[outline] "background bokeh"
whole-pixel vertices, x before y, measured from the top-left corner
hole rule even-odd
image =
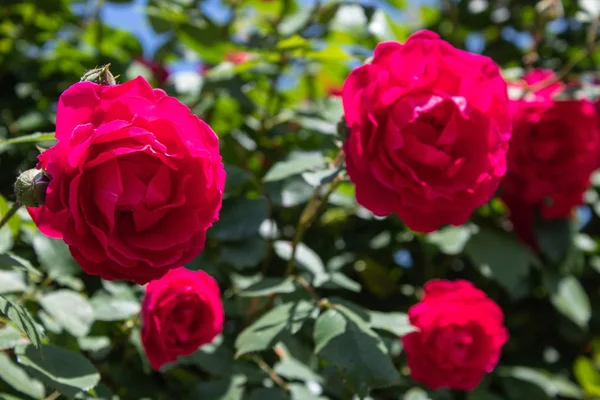
[[[307,203],[332,175],[340,144],[336,126],[342,115],[340,91],[347,73],[370,57],[377,42],[391,40],[404,41],[413,31],[430,28],[457,47],[489,56],[501,66],[508,80],[518,76],[524,67],[537,66],[559,70],[574,63],[565,79],[590,82],[599,77],[600,49],[589,43],[590,27],[600,13],[600,0],[404,0],[370,1],[306,0],[92,0],[0,0],[0,214],[4,214],[13,200],[12,186],[18,173],[35,165],[38,149],[52,146],[52,140],[17,143],[16,138],[38,132],[53,132],[58,96],[89,69],[109,63],[120,83],[140,74],[186,104],[218,133],[228,177],[221,219],[209,232],[206,250],[187,267],[209,271],[221,285],[227,318],[224,331],[217,341],[161,372],[151,372],[139,343],[139,303],[144,288],[83,275],[62,242],[41,236],[24,210],[0,231],[0,295],[25,307],[45,329],[49,343],[85,356],[102,377],[96,393],[100,398],[143,399],[271,400],[352,399],[357,394],[355,379],[369,383],[367,373],[349,378],[343,370],[313,354],[312,322],[294,335],[282,336],[276,351],[234,358],[236,339],[244,328],[280,300],[308,296],[304,291],[241,297],[240,292],[259,281],[283,276],[298,221]],[[298,253],[298,271],[308,279],[321,278],[318,294],[368,317],[387,315],[389,319],[373,326],[386,345],[401,376],[400,384],[371,391],[372,399],[600,399],[600,218],[599,175],[594,175],[584,203],[570,220],[553,221],[546,226],[543,254],[535,254],[511,233],[503,204],[496,198],[474,213],[471,223],[425,235],[410,232],[397,217],[377,218],[355,203],[353,185],[347,179],[336,188],[307,231]],[[423,282],[435,278],[468,278],[502,306],[510,336],[497,370],[488,376],[475,392],[428,391],[410,380],[398,335],[408,328],[404,313],[418,298]],[[55,381],[30,366],[36,363],[34,355],[14,356],[8,319],[0,319],[0,396],[9,399],[47,398],[56,388]],[[71,379],[60,391],[69,397],[91,398]],[[272,373],[291,384],[286,392],[277,386]],[[48,357],[64,360],[65,354],[49,352]]]

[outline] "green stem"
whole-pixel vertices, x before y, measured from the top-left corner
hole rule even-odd
[[[10,219],[13,215],[15,215],[18,210],[22,205],[21,203],[17,202],[15,202],[4,217],[0,221],[0,229],[6,224],[7,224]]]
[[[335,177],[331,183],[329,189],[325,195],[321,196],[321,190],[324,185],[320,185],[315,191],[315,193],[309,201],[301,214],[292,243],[292,249],[291,256],[288,262],[286,270],[286,277],[292,275],[294,269],[296,252],[298,245],[302,240],[306,231],[310,226],[315,218],[320,212],[341,181],[341,170]],[[340,166],[345,156],[342,150],[340,152],[334,162],[334,166]]]
[[[45,400],[54,400],[60,397],[61,393],[57,391],[54,392],[44,399]]]

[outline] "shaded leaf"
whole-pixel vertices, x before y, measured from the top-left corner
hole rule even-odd
[[[20,331],[10,325],[6,325],[0,329],[0,350],[4,350],[8,349],[13,348],[17,345],[23,343],[27,343],[27,339],[23,338]]]
[[[0,353],[0,378],[9,385],[18,391],[35,398],[44,398],[45,394],[45,389],[43,384],[37,380],[31,378],[24,370],[11,360],[9,356],[3,353]]]
[[[407,334],[419,330],[412,325],[411,325],[407,314],[398,312],[392,312],[388,313],[373,311],[369,311],[370,319],[369,324],[371,328],[380,329],[392,333],[397,336],[401,337]]]
[[[202,399],[227,400],[241,400],[244,393],[244,389],[243,385],[245,382],[245,377],[237,375],[235,375],[225,379],[199,383],[194,389],[189,399],[192,400]]]
[[[101,321],[118,321],[125,320],[139,313],[141,309],[140,301],[114,297],[101,293],[92,297],[90,301],[93,311],[94,319]]]
[[[548,396],[553,398],[559,396],[575,399],[581,399],[583,395],[580,389],[566,378],[559,375],[551,375],[541,370],[537,370],[532,368],[517,366],[519,367],[505,367],[498,370],[499,374],[503,376],[508,376],[520,380],[534,384],[543,390]]]
[[[80,268],[71,255],[67,245],[62,240],[50,238],[41,234],[35,236],[33,242],[33,246],[42,267],[48,272],[51,277],[76,275],[80,270]]]
[[[24,275],[22,271],[4,271],[0,270],[0,294],[8,293],[21,292],[25,291],[27,287]]]
[[[18,346],[15,351],[19,363],[28,367],[32,374],[42,380],[65,396],[72,398],[81,391],[86,391],[91,389],[97,385],[100,379],[100,375],[93,365],[82,355],[60,347],[52,345],[44,344],[42,347],[42,352],[38,352],[32,345]]]
[[[39,348],[41,343],[41,339],[44,335],[43,328],[35,322],[31,315],[21,306],[10,301],[0,295],[0,311],[10,319],[16,326],[20,330],[25,333],[35,347]]]
[[[40,276],[43,274],[35,268],[33,266],[29,261],[25,259],[13,254],[9,252],[5,254],[0,254],[0,268],[6,269],[7,268],[19,268],[24,270],[35,275]]]
[[[256,235],[261,224],[268,216],[268,204],[266,198],[251,199],[241,198],[231,198],[224,201],[219,220],[212,228],[208,230],[207,235],[222,240],[241,240]]]
[[[582,328],[586,327],[591,317],[591,308],[590,301],[585,291],[577,279],[572,276],[568,276],[561,279],[558,285],[557,291],[551,295],[551,300],[556,309],[575,323]]]
[[[248,400],[289,400],[286,394],[281,388],[275,387],[273,388],[260,388],[253,390],[251,394],[248,398]]]
[[[329,277],[325,270],[324,264],[318,254],[303,243],[298,243],[295,255],[295,260],[298,265],[309,272],[313,275],[313,285],[318,287],[327,281]],[[287,241],[275,241],[273,244],[273,249],[278,256],[285,260],[290,260],[292,256],[292,243]]]
[[[465,247],[466,254],[477,264],[481,267],[487,266],[491,271],[492,277],[510,293],[514,291],[522,281],[524,277],[528,275],[530,265],[539,263],[538,259],[526,246],[510,235],[504,232],[487,227],[480,227],[480,231],[472,237]]]
[[[235,343],[237,351],[236,358],[246,353],[262,351],[272,347],[279,341],[288,335],[292,335],[298,332],[310,317],[316,306],[307,301],[301,300],[301,301],[282,304],[272,309],[243,331],[238,337]]]
[[[294,175],[300,174],[311,169],[324,166],[325,160],[321,153],[310,153],[287,161],[276,162],[273,166],[267,173],[263,179],[264,182],[272,182],[284,179]]]
[[[240,270],[253,267],[257,265],[265,258],[267,245],[265,240],[260,237],[256,236],[241,242],[236,242],[224,243],[221,248],[220,254],[220,258],[222,262],[229,264]]]
[[[94,311],[88,300],[78,293],[67,289],[63,289],[46,294],[40,299],[40,303],[46,312],[60,325],[73,336],[82,337],[87,335],[94,321]]]
[[[365,395],[370,388],[384,387],[392,385],[399,381],[399,375],[388,354],[386,346],[376,333],[370,329],[366,322],[344,306],[339,305],[334,308],[329,309],[320,315],[316,322],[314,331],[315,351],[318,355],[331,362],[344,370],[356,381],[356,389],[359,395]]]
[[[243,290],[239,295],[243,297],[254,297],[267,296],[276,293],[293,293],[296,289],[293,278],[289,277],[287,278],[265,278]]]

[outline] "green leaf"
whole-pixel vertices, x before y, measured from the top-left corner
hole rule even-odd
[[[19,227],[21,223],[18,213],[11,217],[7,223],[8,226],[12,232],[13,235],[18,235],[19,231]],[[5,198],[0,194],[0,217],[6,215],[9,211],[11,207],[7,202]]]
[[[77,342],[78,342],[80,348],[85,351],[98,352],[106,349],[110,347],[111,343],[111,339],[107,336],[95,336],[93,337],[86,337],[78,338]]]
[[[0,353],[0,378],[9,385],[18,391],[38,399],[45,397],[45,389],[43,384],[37,380],[33,379],[20,367],[11,360],[9,356],[4,353]]]
[[[194,389],[189,399],[192,400],[200,399],[223,400],[240,400],[243,398],[244,390],[243,386],[246,380],[244,376],[235,375],[224,379],[199,383]]]
[[[42,273],[35,268],[29,261],[20,257],[9,252],[5,254],[0,254],[0,268],[6,269],[7,268],[13,268],[13,267],[22,269],[30,273],[38,276],[42,276]]]
[[[302,300],[296,302],[284,303],[272,309],[243,331],[238,337],[235,343],[237,351],[235,358],[247,353],[263,351],[272,347],[279,341],[287,336],[295,334],[301,329],[303,325],[310,317],[315,307],[312,303]]]
[[[274,367],[274,370],[276,374],[289,380],[311,381],[312,382],[323,383],[323,378],[301,362],[288,355],[280,360]]]
[[[450,226],[446,226],[436,231],[426,235],[427,241],[438,246],[441,252],[450,255],[455,255],[461,253],[472,234],[472,229],[469,225],[457,226],[459,227]]]
[[[239,194],[244,185],[249,182],[252,178],[252,173],[249,171],[226,163],[225,168],[227,178],[226,181],[225,192],[230,193],[234,193]]]
[[[293,278],[289,277],[287,278],[265,278],[258,282],[243,290],[239,295],[243,297],[255,297],[266,296],[277,293],[293,293],[296,289]]]
[[[410,389],[404,394],[403,399],[404,400],[431,400],[431,399],[425,390],[416,387]]]
[[[273,166],[267,173],[263,179],[264,182],[272,182],[284,179],[304,172],[316,168],[321,168],[325,165],[325,160],[322,154],[318,153],[309,153],[303,156],[286,161],[277,162]]]
[[[21,292],[25,291],[27,287],[24,275],[22,271],[4,271],[0,270],[0,294],[10,293]]]
[[[419,330],[412,325],[411,325],[407,314],[398,312],[384,313],[385,312],[369,311],[370,319],[369,323],[371,328],[384,330],[393,334],[399,337],[401,337],[407,334]]]
[[[70,276],[79,273],[80,268],[71,255],[67,245],[62,240],[50,238],[41,234],[35,236],[33,242],[33,246],[41,265],[49,274],[53,278],[60,276]]]
[[[35,322],[31,315],[21,306],[10,301],[0,295],[0,311],[10,319],[16,326],[19,329],[26,334],[36,348],[39,348],[41,344],[41,339],[44,335],[43,328]]]
[[[567,317],[582,328],[586,328],[591,317],[591,308],[590,301],[585,291],[577,279],[572,276],[568,276],[561,279],[558,285],[557,291],[551,295],[551,301],[557,310]]]
[[[506,376],[531,383],[542,389],[549,397],[554,398],[557,396],[565,397],[575,399],[581,399],[583,394],[579,387],[571,382],[565,377],[558,375],[551,375],[543,371],[531,368],[517,366],[519,367],[506,367],[499,369],[498,373],[503,376]]]
[[[593,360],[582,356],[580,356],[575,361],[573,367],[573,373],[578,382],[587,394],[594,396],[600,396],[600,373],[597,369]]]
[[[370,329],[367,323],[349,309],[340,305],[321,313],[315,324],[314,333],[315,350],[316,354],[329,361],[346,371],[356,383],[355,387],[359,395],[364,395],[372,388],[391,386],[399,381],[399,374],[392,363],[385,345],[376,333]]]
[[[291,397],[292,400],[327,400],[327,398],[322,396],[318,396],[312,393],[305,385],[293,383],[288,386]]]
[[[93,365],[84,357],[80,354],[54,345],[44,344],[41,352],[36,351],[31,345],[23,346],[19,346],[14,350],[19,363],[26,366],[37,377],[56,390],[67,397],[72,398],[81,391],[88,391],[97,385],[100,379],[100,375]]]
[[[235,198],[230,198],[224,201],[222,209],[220,213],[220,218],[208,232],[208,236],[223,240],[228,240],[233,241],[245,239],[256,235],[261,224],[268,216],[268,203],[266,199],[261,197],[257,199]]]
[[[94,295],[90,301],[93,311],[94,319],[101,321],[118,321],[125,320],[139,313],[141,309],[141,305],[138,301],[124,298],[119,298],[108,295],[108,294],[101,293]]]
[[[295,260],[298,265],[309,272],[313,275],[313,285],[319,287],[329,279],[328,273],[326,273],[324,265],[319,255],[303,243],[298,243],[295,255]],[[291,259],[292,255],[292,243],[287,241],[275,241],[273,244],[273,249],[278,256],[287,261]]]
[[[275,387],[273,388],[258,388],[252,391],[251,395],[248,398],[248,400],[289,400],[286,394],[281,388]]]
[[[573,242],[572,237],[573,234],[570,223],[569,218],[547,220],[542,218],[537,218],[534,227],[534,233],[538,244],[542,252],[554,263],[559,263],[565,258],[569,249]]]
[[[221,248],[220,254],[220,258],[223,263],[229,264],[239,270],[255,267],[257,265],[266,257],[267,249],[267,244],[265,240],[258,236],[255,236],[241,242],[236,242],[224,243]]]
[[[40,300],[40,304],[51,317],[68,332],[76,337],[82,337],[87,335],[94,321],[94,311],[88,300],[78,293],[67,289],[61,289],[44,295]]]
[[[16,144],[25,143],[32,143],[42,141],[47,141],[55,139],[55,133],[44,133],[38,132],[28,135],[21,136],[2,141],[0,139],[0,145]]]
[[[0,254],[5,253],[12,249],[14,242],[14,235],[8,223],[0,228]],[[0,218],[2,215],[0,213]]]
[[[23,343],[27,343],[27,339],[23,338],[20,331],[10,325],[6,325],[0,329],[0,350],[4,350],[13,348],[17,345]]]
[[[487,227],[481,226],[479,232],[471,238],[465,247],[465,252],[472,260],[476,264],[482,268],[488,267],[494,279],[510,293],[513,293],[529,272],[529,265],[540,263],[533,252],[523,244],[507,233]]]
[[[357,282],[351,279],[342,273],[337,271],[329,274],[329,280],[322,285],[323,288],[331,288],[333,289],[340,288],[351,291],[357,293],[361,291],[362,286]]]

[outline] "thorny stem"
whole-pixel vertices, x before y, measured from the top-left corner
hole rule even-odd
[[[267,373],[272,380],[281,388],[286,391],[288,390],[288,386],[286,382],[282,378],[278,376],[272,368],[259,356],[255,355],[253,359],[260,369]]]
[[[7,223],[13,215],[15,215],[18,210],[22,205],[21,203],[17,202],[15,202],[4,217],[0,220],[0,229]]]
[[[335,190],[342,179],[342,175],[338,173],[331,183],[329,189],[325,195],[321,196],[321,191],[324,185],[322,184],[318,186],[313,197],[309,200],[300,217],[292,244],[292,253],[287,265],[286,276],[290,276],[293,272],[295,262],[295,258],[298,245],[302,240],[305,232],[310,226],[315,218],[319,213],[324,205]],[[343,151],[340,151],[336,159],[333,163],[333,167],[338,167],[343,163],[345,156]]]

